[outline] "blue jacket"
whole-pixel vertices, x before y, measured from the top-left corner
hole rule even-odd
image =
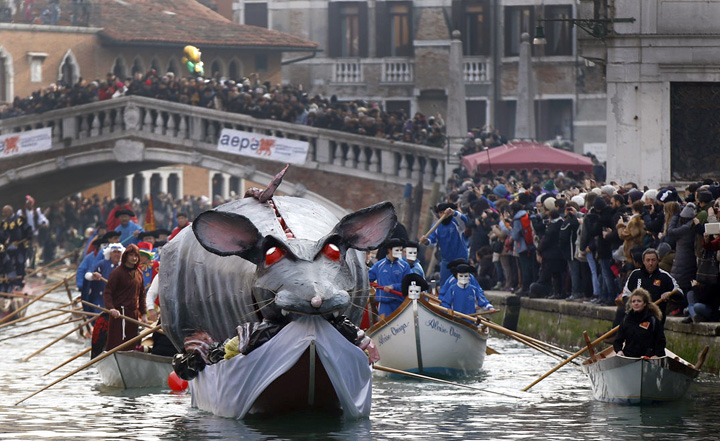
[[[439,245],[441,256],[443,261],[448,262],[458,258],[468,259],[468,244],[465,235],[465,226],[468,222],[467,216],[456,211],[448,225],[445,225],[441,223],[427,238],[430,243]]]
[[[86,255],[78,266],[76,273],[76,285],[78,290],[82,290],[82,287],[85,281],[85,274],[92,269],[97,257],[95,253],[91,253]]]
[[[441,306],[445,307],[464,314],[472,314],[476,312],[476,305],[486,310],[493,308],[492,304],[485,298],[484,293],[481,288],[476,287],[470,284],[462,289],[456,282],[455,285],[451,286],[441,299]]]
[[[442,299],[443,295],[447,292],[449,288],[457,283],[457,279],[453,276],[450,276],[446,281],[440,288],[438,292],[439,299]],[[470,285],[477,287],[480,291],[484,293],[477,280],[474,274],[470,274]]]
[[[136,244],[140,241],[137,237],[133,237],[133,233],[136,231],[144,231],[142,227],[130,220],[126,226],[120,225],[114,230],[121,233],[120,242],[125,246],[129,244]]]
[[[402,288],[402,280],[405,275],[411,273],[410,268],[408,263],[402,259],[397,259],[391,262],[388,258],[384,258],[373,265],[369,271],[369,281],[376,281],[379,286],[389,286],[394,290],[400,292]],[[378,311],[379,315],[389,315],[402,303],[404,299],[398,295],[386,292],[381,289],[377,289],[375,295],[375,301],[379,304]]]

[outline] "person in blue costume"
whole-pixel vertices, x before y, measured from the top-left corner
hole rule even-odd
[[[125,245],[132,244],[137,244],[139,241],[138,237],[143,232],[143,228],[130,219],[136,215],[133,211],[128,209],[125,209],[116,211],[115,216],[119,219],[120,223],[114,230],[121,233],[120,242]]]
[[[451,272],[447,268],[447,264],[453,260],[459,258],[468,259],[468,245],[465,236],[465,227],[468,222],[467,216],[457,211],[457,206],[452,203],[441,203],[436,206],[435,210],[437,215],[444,218],[433,232],[428,235],[423,235],[420,239],[420,244],[430,243],[436,245],[440,248],[441,260],[440,285],[444,284],[447,279],[451,276]]]
[[[101,239],[101,245],[97,254],[92,262],[91,267],[95,268],[105,259],[104,255],[104,251],[106,247],[112,244],[119,243],[120,237],[120,233],[116,231],[108,231]]]
[[[403,277],[410,273],[410,267],[407,262],[402,259],[402,254],[403,242],[399,239],[394,238],[387,241],[383,247],[388,250],[387,256],[374,264],[369,270],[369,282],[375,282],[383,288],[376,289],[375,300],[378,305],[378,315],[387,317],[398,308],[404,299],[401,296],[388,292],[392,290],[400,292],[402,288],[402,281]]]
[[[103,292],[111,272],[118,267],[123,253],[125,249],[122,244],[114,243],[107,246],[104,250],[104,259],[96,266],[86,272],[84,278],[90,282],[90,288],[87,301],[97,306],[104,307]],[[89,312],[102,312],[85,304],[83,309]]]
[[[475,268],[467,264],[460,264],[454,268],[457,281],[455,285],[451,286],[444,295],[440,298],[442,306],[464,314],[472,314],[479,310],[490,312],[494,312],[495,308],[485,297],[482,289],[470,284],[471,274],[475,272]]]
[[[424,279],[425,277],[425,273],[423,269],[418,260],[419,243],[413,241],[409,241],[405,243],[404,252],[404,259],[409,265],[412,272],[419,275]]]
[[[99,236],[92,242],[93,248],[88,254],[84,256],[76,271],[76,285],[78,290],[81,294],[81,299],[88,301],[88,297],[91,281],[85,279],[85,275],[93,268],[93,265],[96,261],[98,255],[102,255],[99,250],[108,243],[103,236]]]
[[[455,269],[457,266],[462,264],[469,265],[468,259],[459,258],[452,261],[447,265],[448,269],[452,274],[446,281],[443,285],[441,285],[438,291],[438,297],[441,298],[447,291],[450,287],[455,285],[457,282],[455,275],[456,272]],[[470,274],[470,285],[475,286],[482,291],[482,289],[474,274]]]

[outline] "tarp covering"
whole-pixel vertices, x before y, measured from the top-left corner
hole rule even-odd
[[[477,171],[481,173],[502,171],[507,172],[511,171],[534,170],[567,171],[592,173],[593,164],[590,158],[576,153],[554,148],[545,144],[522,141],[511,143],[462,157],[462,165],[471,173]]]
[[[372,371],[365,353],[347,340],[322,317],[306,316],[292,322],[286,326],[271,340],[245,356],[241,355],[206,367],[195,380],[191,381],[192,405],[220,416],[236,418],[243,418],[251,409],[255,401],[272,382],[290,369],[300,358],[312,341],[316,342],[317,353],[332,383],[347,418],[368,417],[371,406],[371,383]]]

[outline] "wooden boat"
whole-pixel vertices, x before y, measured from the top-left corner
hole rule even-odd
[[[684,360],[669,350],[665,348],[665,356],[658,358],[640,358],[620,356],[610,347],[586,360],[581,366],[583,370],[590,377],[594,398],[600,401],[630,404],[636,404],[677,400],[683,397],[692,382],[698,375],[707,350],[704,351],[696,366]]]
[[[129,388],[162,387],[168,385],[168,377],[172,370],[172,357],[134,351],[118,351],[99,362],[95,365],[100,375],[103,384],[110,387]]]
[[[367,333],[375,342],[381,357],[379,365],[416,373],[451,376],[477,373],[482,367],[486,353],[488,335],[488,331],[468,321],[452,315],[446,310],[435,305],[422,296],[418,299],[407,298],[392,314],[370,328]]]
[[[240,355],[205,367],[198,377],[190,382],[192,405],[220,416],[236,418],[259,414],[276,415],[283,412],[311,409],[341,413],[348,418],[357,418],[369,415],[371,402],[371,368],[366,354],[347,340],[321,316],[305,316],[291,322],[267,342],[247,355]]]

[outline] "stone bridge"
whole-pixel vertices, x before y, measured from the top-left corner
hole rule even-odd
[[[282,168],[284,164],[219,151],[217,146],[221,130],[225,128],[309,142],[309,151],[305,163],[291,167],[280,190],[285,193],[322,200],[338,209],[353,210],[384,200],[400,202],[405,184],[422,185],[427,192],[435,183],[442,185],[446,180],[447,150],[269,120],[256,119],[249,116],[135,96],[130,96],[38,114],[0,120],[0,136],[48,127],[52,127],[52,146],[49,150],[12,156],[0,155],[0,189],[4,202],[19,205],[24,194],[33,194],[40,203],[61,198],[68,195],[129,174],[173,164],[193,165],[264,183]]]

